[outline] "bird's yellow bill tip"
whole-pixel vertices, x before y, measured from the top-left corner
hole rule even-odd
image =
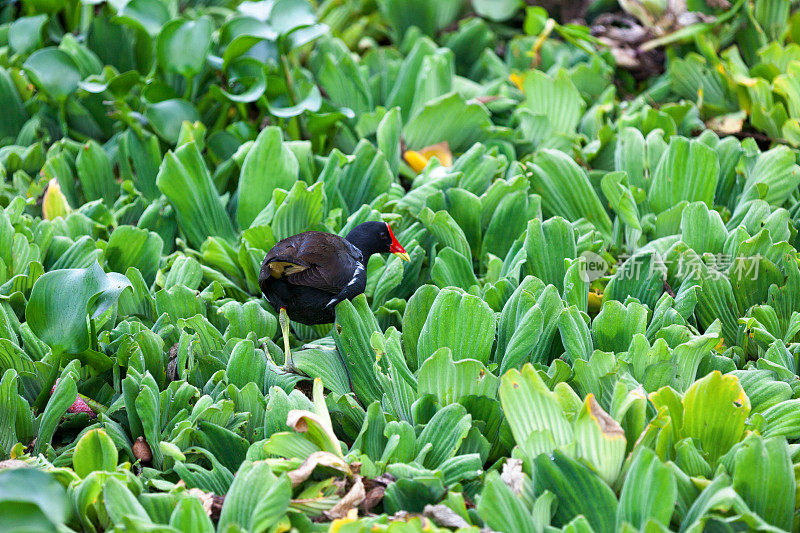
[[[394,254],[402,260],[405,261],[410,261],[410,255],[406,252],[394,252]]]

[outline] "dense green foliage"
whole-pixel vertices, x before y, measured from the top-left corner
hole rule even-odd
[[[526,6],[515,0],[206,0],[25,0],[0,6],[0,531],[264,532],[301,531],[678,531],[800,530],[800,236],[800,17],[789,0],[594,0]],[[295,373],[285,373],[276,314],[261,296],[256,279],[265,253],[280,239],[311,228],[344,235],[360,221],[388,221],[412,258],[372,257],[366,294],[337,305],[335,325],[292,327]]]

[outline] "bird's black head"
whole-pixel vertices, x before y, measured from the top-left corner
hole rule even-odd
[[[362,253],[366,259],[371,255],[375,253],[392,253],[404,260],[409,260],[409,255],[397,240],[388,224],[378,221],[371,221],[359,224],[348,233],[345,239],[358,248]]]

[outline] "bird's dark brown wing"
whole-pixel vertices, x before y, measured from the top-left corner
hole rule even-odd
[[[292,284],[312,287],[337,295],[351,280],[357,265],[362,260],[360,251],[339,236],[323,232],[309,231],[279,241],[267,254],[262,269],[262,275],[266,274],[265,270],[269,268],[269,275],[275,278],[282,278]]]

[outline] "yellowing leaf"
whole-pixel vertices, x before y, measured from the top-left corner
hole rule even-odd
[[[52,220],[58,217],[64,217],[71,212],[71,208],[56,179],[54,178],[49,181],[47,190],[44,194],[42,209],[43,215],[46,220]]]
[[[606,483],[611,484],[616,480],[625,456],[626,440],[624,431],[618,422],[605,412],[595,399],[594,395],[590,393],[586,398],[574,427],[577,453],[589,463]]]
[[[702,450],[709,455],[709,463],[713,465],[717,459],[743,438],[746,420],[751,410],[750,401],[735,375],[723,375],[717,370],[696,381],[686,392],[683,399],[684,415],[682,432],[684,436],[697,439]]]

